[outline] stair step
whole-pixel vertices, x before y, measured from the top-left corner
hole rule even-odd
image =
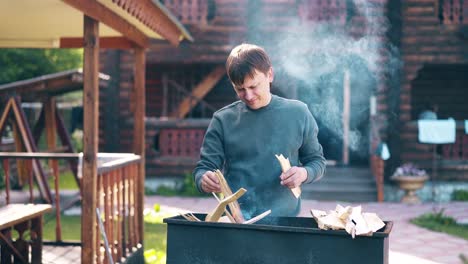
[[[337,193],[333,192],[311,192],[303,193],[302,196],[303,199],[307,199],[323,201],[333,201],[354,202],[370,202],[377,201],[377,192],[361,193],[362,192],[354,193],[350,193],[341,191]]]
[[[328,166],[322,179],[315,183],[303,185],[302,190],[302,198],[307,199],[333,201],[362,202],[377,201],[377,194],[375,181],[369,167],[350,167]]]

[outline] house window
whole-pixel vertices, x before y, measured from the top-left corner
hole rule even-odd
[[[172,13],[176,15],[179,20],[184,24],[192,24],[197,25],[202,24],[206,24],[212,20],[214,16],[215,10],[214,0],[160,0]]]
[[[300,0],[298,4],[298,8],[299,16],[303,22],[329,22],[333,21],[337,22],[341,24],[345,24],[347,17],[347,1],[339,0]]]
[[[438,6],[438,16],[441,24],[447,25],[456,24],[468,24],[468,0],[437,0]]]

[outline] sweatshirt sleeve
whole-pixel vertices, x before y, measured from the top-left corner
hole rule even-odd
[[[201,188],[201,178],[206,171],[213,171],[217,169],[222,169],[222,165],[224,164],[224,158],[223,135],[222,126],[220,121],[218,117],[214,115],[211,121],[205,134],[204,138],[200,152],[200,159],[195,168],[193,172],[193,175],[198,191],[203,192]]]
[[[309,111],[306,106],[305,113],[306,111],[305,118],[303,136],[303,141],[302,145],[299,150],[299,159],[303,166],[307,171],[308,176],[305,183],[309,183],[317,181],[324,175],[326,163],[323,153],[322,145],[318,141],[318,127],[316,122],[310,111]]]

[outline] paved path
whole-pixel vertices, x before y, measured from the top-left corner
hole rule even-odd
[[[449,264],[462,264],[458,254],[463,253],[468,257],[468,241],[463,239],[447,235],[442,233],[434,232],[418,227],[410,223],[409,220],[424,213],[431,212],[435,209],[444,208],[444,214],[454,217],[457,221],[468,222],[468,202],[455,202],[439,204],[435,207],[431,204],[413,205],[414,206],[397,203],[359,203],[329,202],[322,202],[310,200],[303,200],[302,208],[300,216],[310,216],[309,209],[318,209],[327,211],[334,209],[337,203],[344,205],[363,205],[363,212],[376,212],[384,221],[393,221],[394,223],[390,236],[390,264],[434,264],[438,263]],[[158,203],[163,210],[172,210],[176,212],[192,211],[193,212],[206,212],[215,207],[216,203],[215,198],[187,198],[152,196],[147,196],[145,202],[145,206],[151,208],[153,204]]]

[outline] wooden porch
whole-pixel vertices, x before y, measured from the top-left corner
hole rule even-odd
[[[191,36],[176,19],[156,2],[143,0],[133,1],[92,0],[38,1],[30,1],[0,2],[0,48],[84,48],[83,79],[83,143],[82,166],[78,171],[82,171],[82,177],[77,177],[77,182],[80,187],[81,215],[81,241],[77,245],[82,245],[77,262],[84,263],[111,263],[111,259],[118,263],[143,262],[143,203],[145,171],[145,128],[144,124],[145,112],[145,52],[151,39],[164,39],[176,47],[183,39],[192,40]],[[133,122],[132,145],[129,153],[107,154],[98,153],[99,135],[99,48],[131,49],[134,57],[131,100],[131,110]],[[25,140],[17,143],[16,147],[27,152],[8,152],[0,154],[6,181],[6,204],[9,204],[9,160],[25,160],[29,185],[30,203],[35,202],[33,185],[37,184],[41,193],[41,201],[52,205],[55,212],[56,223],[55,234],[57,247],[66,245],[61,236],[61,211],[58,161],[63,159],[77,161],[81,155],[74,153],[64,153],[56,148],[56,132],[57,123],[53,99],[48,101],[45,118],[48,150],[42,152],[30,146],[35,141],[25,124],[13,124],[14,129]],[[42,216],[31,222],[27,219],[21,222],[11,221],[8,226],[2,226],[1,262],[6,264],[11,263],[42,263],[41,253],[29,260],[29,251],[42,253],[36,244],[40,242],[41,234],[36,228]],[[46,160],[53,172],[54,184],[53,193],[48,187],[47,181],[41,177],[39,160]],[[50,251],[50,256],[63,257],[58,248]],[[21,116],[19,107],[12,107],[15,117]],[[21,230],[19,237],[15,237],[12,229]],[[44,259],[44,262],[65,263],[51,259]],[[1,116],[4,125],[10,113]],[[29,236],[23,237],[23,232],[27,228]],[[49,25],[61,25],[53,28]],[[10,102],[7,107],[14,105]]]

